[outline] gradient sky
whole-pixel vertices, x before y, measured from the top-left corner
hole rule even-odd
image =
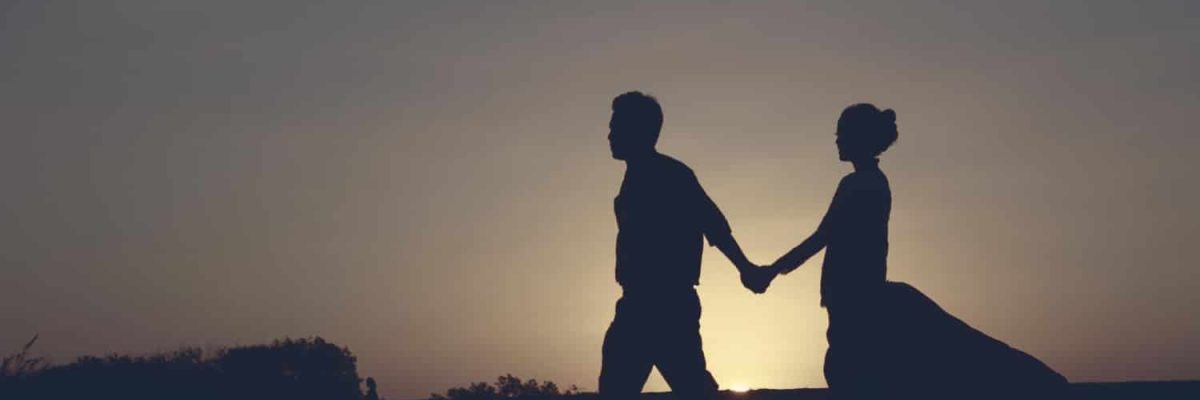
[[[688,163],[726,214],[752,261],[767,264],[812,232],[847,165],[837,162],[832,133],[841,108],[863,100],[897,110],[900,140],[882,159],[894,192],[889,278],[912,283],[966,322],[1043,360],[1073,380],[1200,379],[1200,275],[1193,241],[1200,236],[1200,164],[1193,155],[1200,146],[1200,2],[1057,1],[1053,2],[655,2],[651,4],[543,2],[135,2],[5,1],[0,10],[0,353],[11,353],[36,332],[39,352],[63,363],[79,355],[260,343],[285,336],[323,336],[356,352],[361,375],[377,377],[385,397],[407,399],[507,373],[595,390],[601,341],[620,291],[613,279],[615,224],[611,207],[625,166],[609,158],[606,139],[611,97],[628,90],[644,90],[660,98],[667,116],[659,149]],[[711,248],[706,251],[701,287],[705,347],[712,371],[724,387],[822,387],[825,315],[818,305],[819,256],[757,297],[741,288],[728,262]],[[667,388],[656,373],[646,390]]]

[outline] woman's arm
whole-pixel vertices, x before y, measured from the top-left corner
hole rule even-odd
[[[837,222],[845,201],[844,188],[846,183],[844,179],[838,187],[827,211],[818,227],[808,238],[778,259],[771,267],[776,273],[786,274],[798,268],[811,257],[826,247],[830,230]]]
[[[822,229],[818,228],[815,232],[800,244],[778,259],[771,267],[779,274],[786,274],[798,268],[806,261],[826,246],[826,234]]]

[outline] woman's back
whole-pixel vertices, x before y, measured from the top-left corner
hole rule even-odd
[[[827,306],[842,298],[865,300],[886,280],[888,245],[888,225],[892,200],[888,181],[875,160],[843,178],[834,197],[827,220],[822,223],[828,234],[821,281],[822,304]]]

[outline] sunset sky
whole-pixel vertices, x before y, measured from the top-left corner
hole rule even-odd
[[[1183,1],[650,2],[310,2],[4,1],[0,16],[0,354],[14,353],[34,334],[41,334],[35,352],[63,363],[85,354],[156,352],[191,345],[211,348],[317,335],[352,349],[361,375],[376,377],[384,397],[405,400],[507,373],[596,390],[601,341],[621,289],[613,279],[615,227],[612,206],[625,166],[609,157],[606,137],[612,97],[638,89],[660,98],[666,115],[659,150],[688,163],[725,214],[752,262],[770,263],[814,230],[847,164],[837,162],[833,133],[838,112],[850,103],[869,102],[897,111],[900,141],[881,158],[893,190],[889,279],[911,283],[972,326],[1036,356],[1074,381],[1200,379],[1200,210],[1200,73],[1200,1]],[[757,297],[741,287],[733,267],[713,248],[706,249],[701,283],[702,333],[711,371],[723,387],[823,387],[826,315],[818,305],[819,256]],[[667,390],[656,373],[645,390]]]

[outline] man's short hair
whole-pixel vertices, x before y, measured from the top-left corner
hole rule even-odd
[[[617,96],[612,103],[613,112],[618,113],[633,123],[637,130],[651,136],[651,143],[656,143],[663,123],[663,113],[661,107],[656,98],[638,91],[632,91]]]

